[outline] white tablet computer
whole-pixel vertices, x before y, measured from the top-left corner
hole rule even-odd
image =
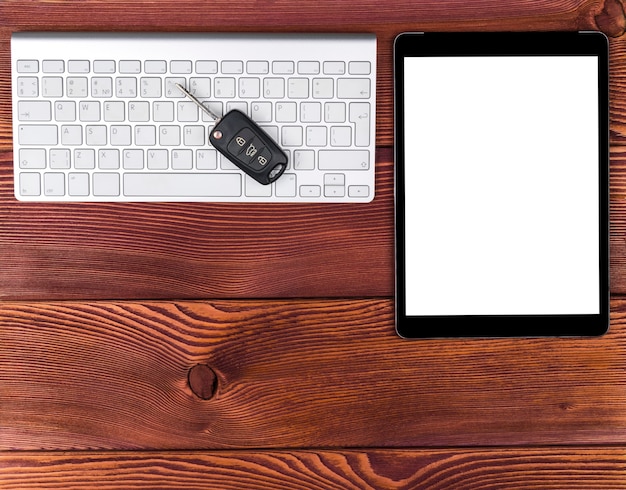
[[[594,336],[606,333],[609,324],[608,81],[608,43],[605,35],[595,32],[551,32],[543,33],[403,33],[396,38],[394,47],[395,107],[396,326],[400,336],[410,338],[443,337]]]

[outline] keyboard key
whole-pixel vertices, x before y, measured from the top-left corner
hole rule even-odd
[[[119,77],[115,79],[116,91],[116,97],[121,98],[133,98],[137,96],[137,79],[133,77]]]
[[[19,164],[20,168],[25,169],[46,169],[46,151],[43,149],[19,149]]]
[[[92,149],[76,149],[74,152],[74,169],[95,169],[95,151]]]
[[[120,158],[118,149],[100,149],[98,152],[98,168],[102,170],[115,170],[120,168]]]
[[[177,120],[180,122],[197,122],[199,118],[198,108],[195,103],[186,101],[177,103]]]
[[[215,97],[220,98],[235,98],[235,78],[227,78],[219,77],[215,79]]]
[[[341,61],[327,61],[329,62],[324,62],[323,67],[324,74],[333,75],[341,75],[345,74],[345,62]]]
[[[370,62],[366,61],[354,61],[349,63],[349,73],[353,75],[369,75],[371,72],[371,66]]]
[[[47,196],[63,196],[65,193],[65,174],[61,173],[44,173],[44,194]]]
[[[345,195],[345,187],[343,186],[331,185],[327,185],[325,186],[324,187],[324,193],[325,197],[331,197],[335,198],[344,197]]]
[[[112,97],[113,93],[113,79],[110,77],[93,77],[91,80],[91,96],[98,98],[104,97],[108,98]]]
[[[306,145],[312,147],[317,147],[326,146],[327,142],[327,132],[325,126],[308,126],[306,129]]]
[[[297,116],[297,104],[294,102],[281,102],[276,104],[276,111],[275,118],[276,122],[296,122]]]
[[[83,140],[82,137],[82,126],[76,125],[65,125],[61,127],[61,144],[67,146],[74,146],[81,145]]]
[[[39,81],[37,77],[18,77],[17,84],[17,92],[20,97],[37,97],[39,94]]]
[[[141,61],[135,60],[121,60],[119,63],[119,69],[120,73],[127,74],[137,74],[141,72]]]
[[[217,61],[213,60],[200,60],[196,62],[196,73],[201,74],[214,74],[218,72],[218,65]]]
[[[193,155],[192,150],[182,150],[172,150],[171,157],[171,161],[172,169],[177,170],[191,170],[193,167],[193,161],[192,157]]]
[[[349,197],[362,198],[368,198],[369,196],[369,186],[365,185],[354,185],[348,187],[348,193]]]
[[[42,65],[42,71],[45,73],[63,73],[65,68],[64,60],[43,60]]]
[[[324,114],[324,118],[325,122],[330,123],[342,123],[346,121],[346,107],[345,103],[341,102],[327,102],[325,105]]]
[[[205,98],[209,98],[211,95],[211,79],[209,78],[191,77],[189,83],[189,90],[191,94],[200,99]]]
[[[107,127],[102,125],[91,125],[86,127],[85,141],[87,145],[92,146],[105,146],[107,143]]]
[[[51,105],[49,101],[18,101],[18,119],[21,121],[52,121],[51,112]]]
[[[63,79],[60,77],[42,77],[42,96],[47,97],[63,97]]]
[[[68,60],[68,73],[90,73],[90,61],[86,60]]]
[[[149,174],[141,173],[125,173],[124,178],[124,196],[165,198],[186,197],[236,197],[242,195],[241,175],[237,174],[201,173],[153,173]]]
[[[151,149],[147,151],[147,165],[148,169],[155,170],[166,170],[168,167],[168,150],[158,149]]]
[[[28,145],[51,146],[58,144],[58,130],[56,125],[21,125],[18,129],[18,141],[20,145]]]
[[[252,74],[269,74],[269,63],[266,61],[248,61],[246,65],[247,73]]]
[[[252,104],[251,109],[251,117],[254,121],[258,123],[265,122],[272,122],[272,102],[257,102]]]
[[[68,176],[68,196],[77,196],[84,197],[89,196],[89,173],[70,173]]]
[[[67,96],[75,98],[82,98],[87,97],[88,85],[88,79],[83,77],[68,77],[66,80],[66,92]]]
[[[17,60],[17,73],[37,73],[39,70],[39,62],[36,60]]]
[[[51,169],[69,169],[71,166],[71,153],[69,149],[58,148],[54,148],[49,150],[49,161]]]
[[[127,146],[131,144],[131,127],[124,125],[115,125],[110,127],[110,144],[114,146]]]
[[[370,98],[370,80],[366,78],[356,78],[352,79],[346,78],[342,78],[337,80],[337,96],[342,99],[355,98]]]
[[[333,79],[326,78],[320,79],[313,79],[313,85],[312,92],[314,98],[329,99],[334,96],[334,83]]]
[[[291,61],[274,61],[272,64],[272,70],[274,74],[284,74],[289,75],[294,73],[294,63]]]
[[[144,154],[143,150],[132,149],[128,149],[123,151],[123,168],[136,170],[143,169],[144,165]]]
[[[160,126],[159,131],[159,144],[163,146],[176,146],[180,145],[180,126]]]
[[[205,143],[205,128],[202,126],[185,126],[183,130],[183,144],[186,146],[203,146]]]
[[[280,78],[265,78],[264,83],[263,94],[265,98],[273,99],[284,98],[285,91],[284,86],[284,79]]]
[[[256,78],[239,78],[239,96],[242,98],[260,98],[260,79]]]
[[[331,146],[338,147],[347,147],[351,145],[352,141],[352,128],[348,126],[332,126],[330,133],[330,142]]]
[[[293,169],[296,170],[315,170],[315,152],[312,150],[294,150]]]
[[[365,170],[369,169],[369,152],[365,150],[319,150],[319,170]]]
[[[116,69],[116,62],[113,60],[95,60],[93,63],[93,69],[94,73],[115,73]]]
[[[288,98],[308,98],[309,92],[309,82],[307,78],[290,78],[288,81]]]
[[[148,60],[144,62],[144,71],[149,74],[161,74],[166,73],[167,69],[167,65],[166,61],[162,60]]]
[[[217,169],[217,150],[210,150],[205,149],[201,150],[196,150],[196,168],[199,170],[213,170]]]
[[[170,122],[174,121],[174,106],[173,102],[153,102],[153,120],[156,122]]]
[[[327,186],[344,186],[345,184],[345,174],[325,174],[324,177],[324,185]]]
[[[275,192],[277,197],[295,197],[297,190],[297,178],[295,174],[285,173],[275,182]]]
[[[317,61],[302,61],[298,63],[298,73],[303,74],[312,75],[319,74],[320,70],[320,63]]]
[[[150,121],[150,103],[146,101],[135,101],[128,104],[128,118],[130,122],[146,122]]]
[[[100,121],[100,102],[96,101],[85,101],[79,103],[79,117],[80,121],[85,122],[95,122]]]
[[[301,106],[300,115],[300,120],[305,123],[309,122],[313,123],[317,123],[321,122],[321,103],[317,102],[302,102],[300,108]]]
[[[243,74],[243,61],[223,61],[221,65],[222,73],[227,74]]]
[[[141,97],[148,98],[157,98],[161,97],[162,92],[161,79],[154,77],[145,77],[140,79],[140,93]]]
[[[287,147],[294,146],[302,146],[303,142],[302,126],[283,126],[282,131],[282,145]]]
[[[301,186],[300,187],[300,195],[301,197],[310,198],[320,197],[321,193],[321,187],[316,185],[303,185]]]
[[[170,63],[170,72],[174,74],[188,74],[192,72],[192,62],[188,60],[172,60]]]
[[[360,102],[358,103],[350,103],[350,122],[355,123],[355,145],[361,147],[369,146],[370,142],[370,104]]]
[[[120,195],[120,178],[118,173],[93,173],[93,192],[94,196],[111,197],[116,197]]]
[[[41,194],[40,177],[40,173],[19,173],[19,188],[21,196],[38,196]]]
[[[107,122],[120,122],[125,120],[125,103],[118,101],[112,101],[108,102],[104,102],[104,120]]]
[[[76,103],[73,101],[58,101],[54,103],[54,116],[56,121],[61,122],[71,122],[76,120]]]
[[[156,127],[148,125],[139,125],[134,128],[135,137],[134,138],[136,146],[156,146]]]

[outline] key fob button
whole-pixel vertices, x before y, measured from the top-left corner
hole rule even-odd
[[[247,155],[245,154],[241,155],[242,160],[251,168],[256,171],[263,171],[265,167],[269,164],[272,159],[271,152],[267,148],[263,147],[256,151],[251,155]]]
[[[231,154],[236,156],[243,152],[246,148],[254,139],[254,133],[248,128],[244,128],[229,142],[228,146],[228,150]]]

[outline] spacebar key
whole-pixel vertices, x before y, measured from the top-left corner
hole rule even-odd
[[[337,170],[369,170],[369,152],[366,150],[319,150],[319,169],[332,171]]]
[[[125,173],[123,181],[123,191],[125,196],[166,197],[236,197],[241,195],[241,176],[237,174],[215,174],[211,173],[201,174],[167,173]]]

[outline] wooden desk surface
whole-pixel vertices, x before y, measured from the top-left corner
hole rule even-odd
[[[626,18],[622,0],[460,1],[374,0],[340,1],[241,1],[4,0],[0,5],[0,489],[91,488],[205,488],[378,489],[626,488],[626,101]],[[611,331],[595,339],[500,339],[403,341],[395,335],[393,321],[393,266],[392,41],[398,32],[416,30],[603,30],[611,41]],[[377,196],[372,204],[243,206],[230,204],[24,204],[13,199],[10,91],[10,34],[22,30],[77,30],[374,32],[378,37]]]

